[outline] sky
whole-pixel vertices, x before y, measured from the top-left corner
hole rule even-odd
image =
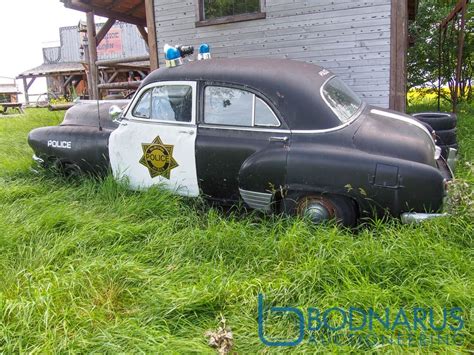
[[[0,83],[5,83],[9,80],[1,77],[15,77],[22,72],[43,64],[42,47],[59,46],[59,28],[65,26],[73,26],[78,24],[80,20],[85,20],[85,13],[68,9],[58,0],[20,0],[8,1],[2,0],[0,7],[0,31],[1,35],[0,64]],[[45,80],[37,80],[29,92],[36,93],[46,92]],[[17,80],[18,88],[23,91],[22,80]],[[24,100],[20,96],[20,101]]]

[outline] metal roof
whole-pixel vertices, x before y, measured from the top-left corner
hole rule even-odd
[[[59,63],[43,64],[39,66],[32,69],[26,71],[18,75],[18,77],[25,77],[42,76],[54,74],[73,73],[82,73],[85,71],[83,65],[77,62],[71,62],[67,63]]]
[[[18,89],[15,84],[0,84],[0,94],[19,94],[21,93]]]

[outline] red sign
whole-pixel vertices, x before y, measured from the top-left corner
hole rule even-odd
[[[117,27],[118,28],[111,28],[100,44],[97,48],[98,56],[104,56],[112,54],[122,54],[122,36],[121,28]]]

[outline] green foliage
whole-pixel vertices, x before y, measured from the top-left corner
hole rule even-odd
[[[409,29],[410,36],[414,39],[415,43],[408,51],[408,88],[418,87],[429,88],[433,92],[437,92],[439,69],[439,25],[454,7],[458,1],[420,0],[416,21],[410,24]],[[469,5],[466,17],[466,25],[462,72],[460,84],[460,102],[465,101],[471,102],[473,98],[472,80],[474,75],[474,25],[474,9]],[[446,33],[446,41],[441,49],[442,59],[441,74],[443,86],[449,87],[450,91],[449,97],[442,92],[443,98],[452,101],[454,93],[457,59],[459,28],[457,22],[455,28],[450,25]]]
[[[205,19],[210,19],[241,14],[257,12],[260,11],[260,0],[204,0],[204,9]]]
[[[204,334],[217,328],[223,315],[233,332],[236,352],[241,353],[268,352],[257,335],[257,295],[262,292],[273,305],[327,308],[335,306],[369,308],[432,307],[437,312],[446,307],[463,307],[466,321],[464,345],[436,345],[429,348],[386,346],[382,352],[423,352],[444,353],[467,352],[473,344],[471,310],[474,293],[472,259],[474,223],[461,205],[453,217],[428,222],[418,226],[404,226],[395,221],[377,221],[354,234],[331,225],[316,227],[302,220],[220,211],[201,202],[180,198],[158,188],[143,192],[133,192],[109,178],[99,181],[85,178],[72,182],[45,175],[38,176],[28,170],[31,152],[26,143],[27,132],[34,127],[59,123],[62,113],[28,109],[26,116],[0,120],[0,353],[137,352],[213,353]],[[473,120],[460,119],[461,145],[463,152],[460,175],[473,191],[474,175],[465,165],[474,158],[474,142],[468,136],[474,129]],[[306,343],[296,349],[272,349],[281,352],[360,352],[373,349],[352,345],[333,346],[310,345]],[[275,318],[267,331],[294,336],[285,319]]]

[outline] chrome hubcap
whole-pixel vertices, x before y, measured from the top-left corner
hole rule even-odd
[[[331,215],[324,205],[319,202],[309,202],[306,206],[303,212],[304,217],[306,217],[310,218],[312,222],[317,223],[321,223],[321,222],[329,220],[331,217]]]

